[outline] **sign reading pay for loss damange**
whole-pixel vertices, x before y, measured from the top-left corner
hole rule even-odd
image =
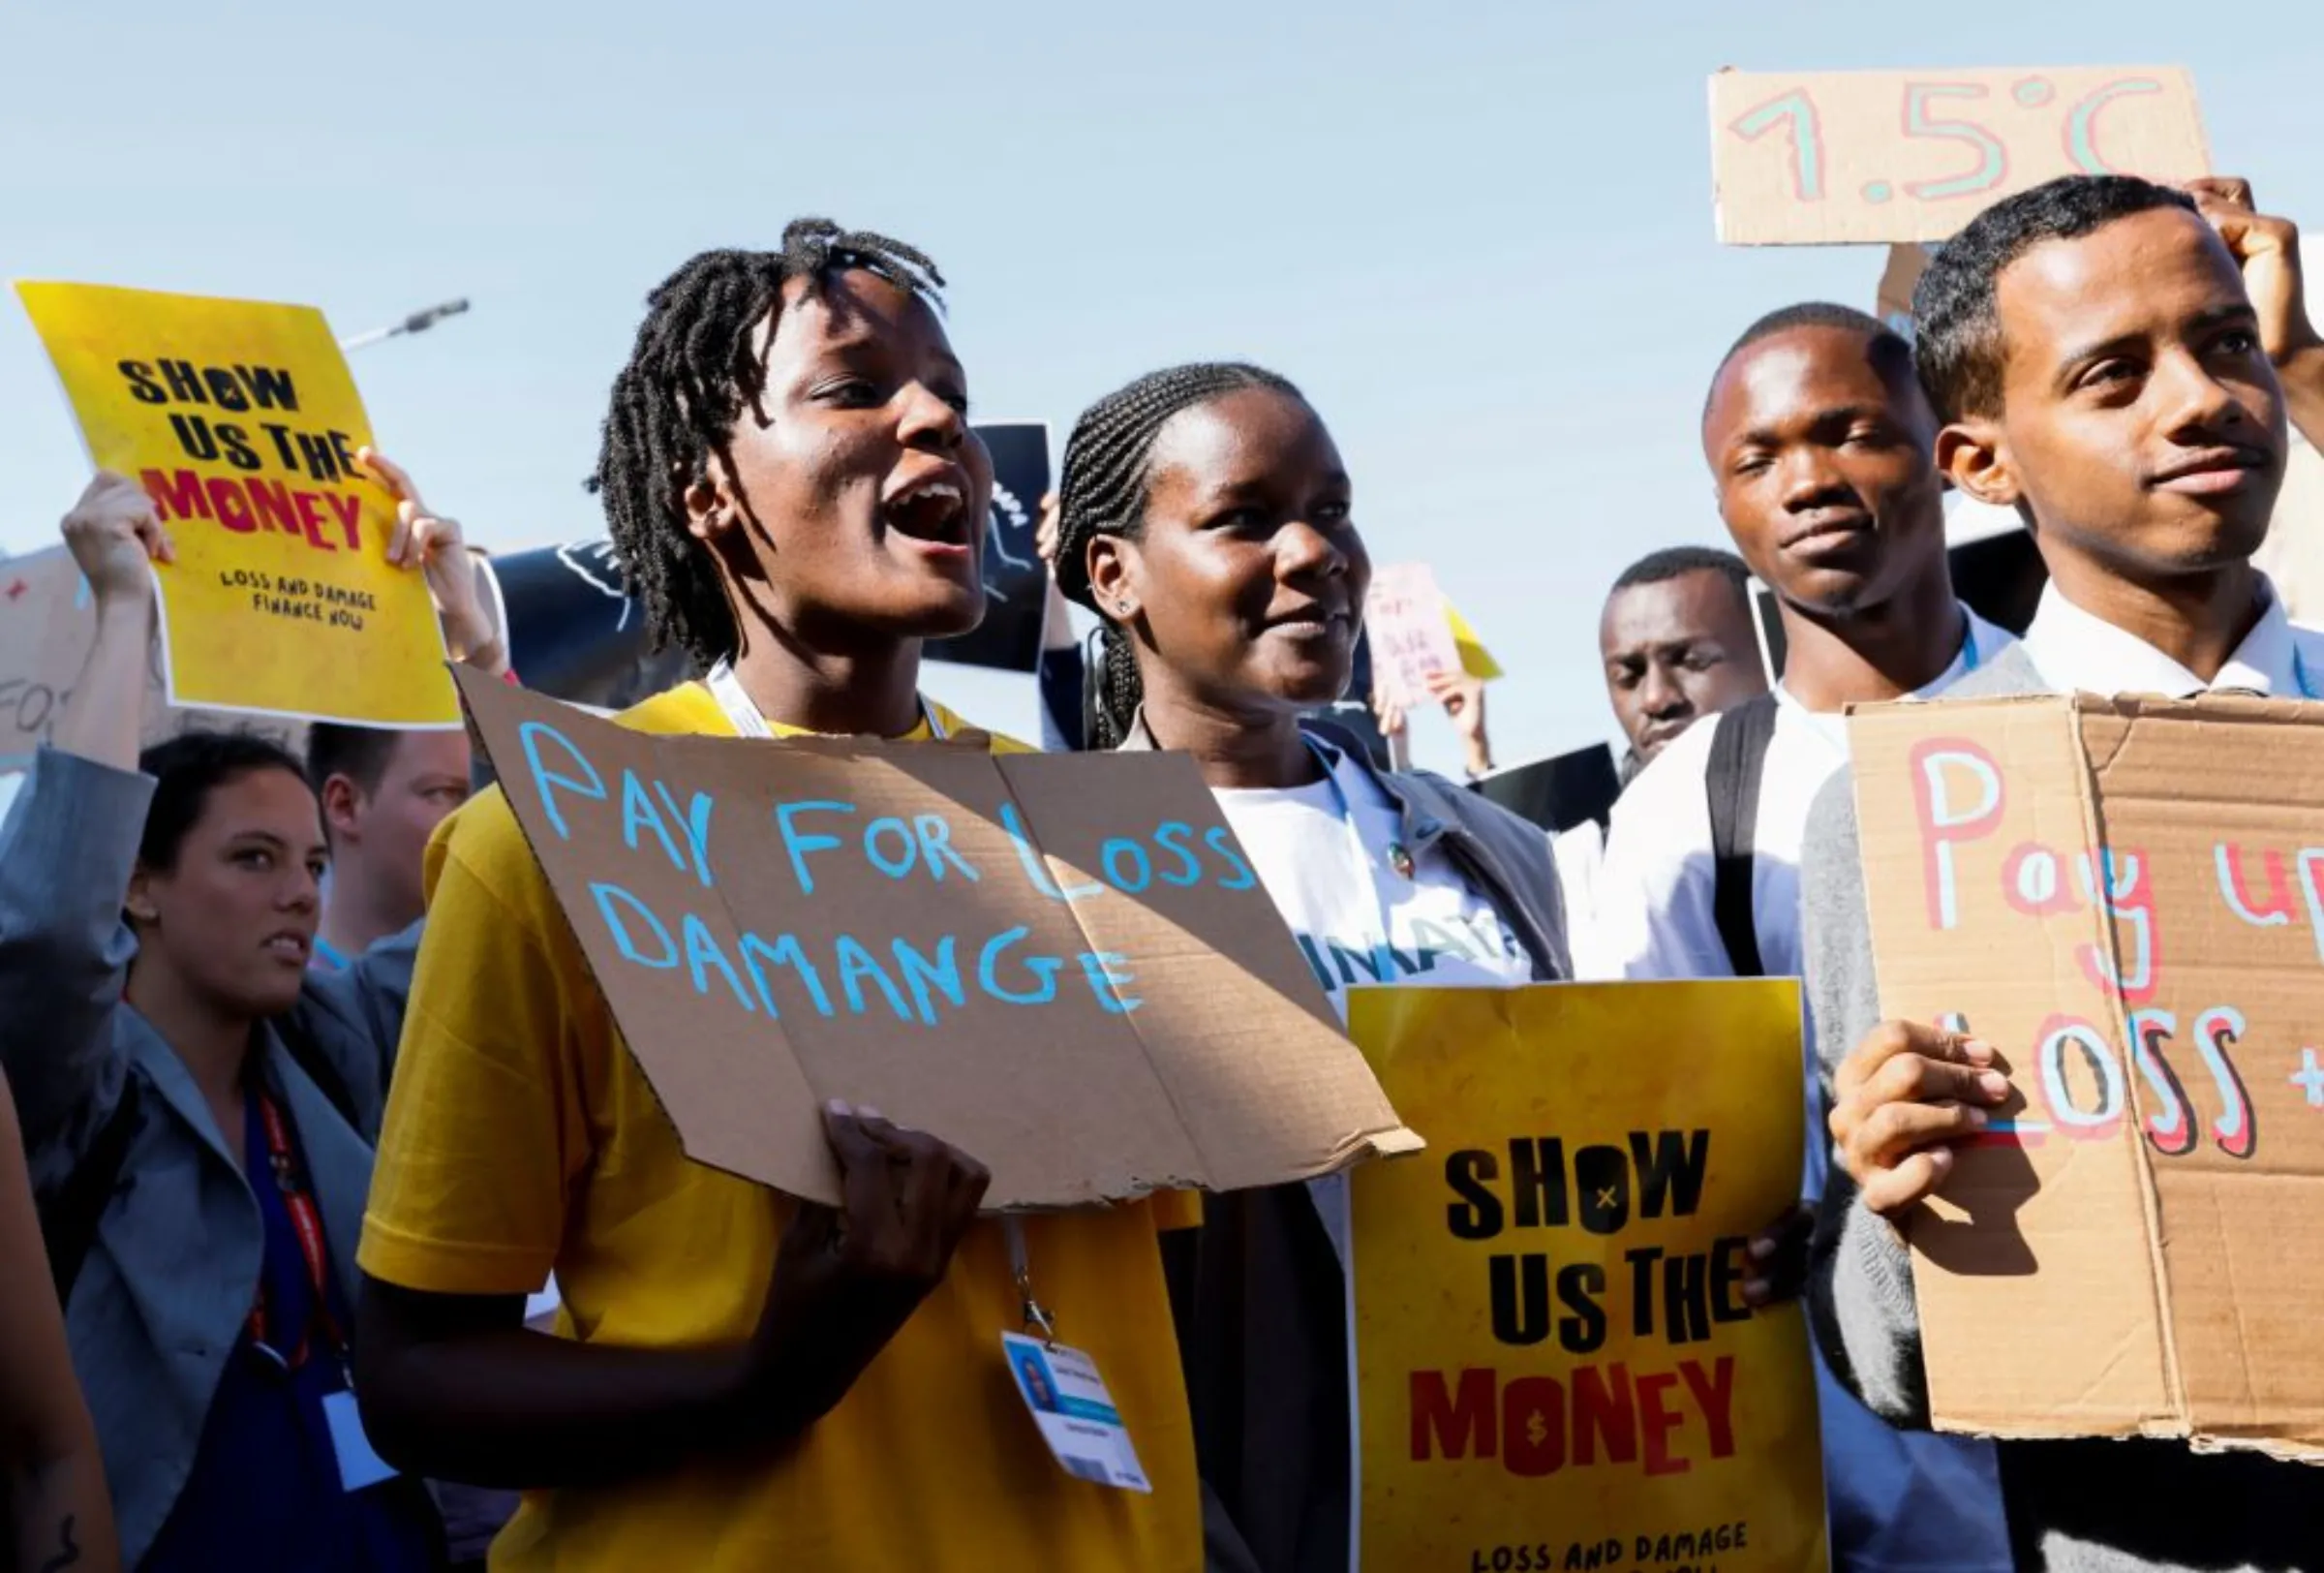
[[[808,1199],[837,1204],[841,1182],[821,1120],[826,1098],[867,1104],[974,1155],[992,1169],[988,1207],[1068,1207],[1177,1188],[1234,1189],[1308,1178],[1418,1147],[1357,1051],[1334,1029],[1299,951],[1186,755],[988,754],[978,738],[921,744],[644,735],[461,668],[459,685],[508,799],[627,1043],[692,1158]]]
[[[321,313],[309,308],[68,284],[19,283],[16,289],[55,365],[95,463],[140,482],[176,545],[176,563],[157,567],[166,679],[171,705],[394,726],[444,726],[459,723],[435,613],[421,575],[389,567],[385,554],[394,515],[389,495],[356,470],[355,453],[370,441],[366,416],[347,366]]]
[[[1350,993],[1349,1028],[1398,1110],[1430,1144],[1422,1157],[1355,1173],[1351,1253],[1359,1396],[1360,1558],[1363,1568],[1418,1573],[1536,1573],[1575,1568],[1624,1573],[1797,1573],[1825,1566],[1825,1531],[1815,1380],[1801,1306],[1753,1311],[1742,1300],[1749,1239],[1796,1202],[1804,1122],[1798,987],[1790,981],[1728,981],[1488,989],[1362,988]]]

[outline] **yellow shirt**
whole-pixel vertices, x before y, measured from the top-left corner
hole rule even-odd
[[[1036,1290],[1069,1342],[1094,1356],[1155,1491],[1150,1496],[1072,1479],[1048,1451],[1012,1380],[999,1339],[1022,1321],[1001,1227],[988,1218],[970,1231],[944,1280],[840,1403],[777,1462],[693,1457],[665,1474],[623,1485],[533,1493],[492,1548],[491,1566],[506,1570],[873,1570],[877,1573],[1193,1572],[1202,1566],[1201,1512],[1191,1427],[1156,1231],[1197,1221],[1196,1197],[1169,1196],[1101,1212],[1028,1218],[1024,1224]],[[603,1002],[580,949],[505,798],[484,793],[440,829],[428,851],[430,913],[381,1144],[358,1261],[368,1275],[419,1291],[485,1296],[534,1291],[553,1269],[566,1306],[560,1328],[583,1342],[664,1347],[743,1341],[756,1326],[790,1201],[779,1193],[688,1160]],[[724,713],[705,688],[689,683],[631,710],[622,723],[645,731],[733,734]]]

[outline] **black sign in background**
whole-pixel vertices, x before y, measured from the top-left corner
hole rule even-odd
[[[1574,752],[1499,770],[1472,784],[1483,796],[1542,828],[1562,834],[1591,820],[1605,827],[1621,787],[1612,749],[1602,742]]]
[[[676,647],[650,654],[644,606],[624,590],[622,571],[610,541],[603,540],[498,555],[489,561],[500,591],[511,665],[526,687],[563,700],[612,710],[624,709],[696,674],[689,655]]]
[[[975,428],[992,455],[994,475],[994,493],[983,544],[982,571],[988,604],[983,623],[970,633],[927,644],[928,659],[1030,673],[1038,668],[1049,575],[1034,546],[1042,498],[1053,486],[1048,425],[1040,421],[981,424]]]

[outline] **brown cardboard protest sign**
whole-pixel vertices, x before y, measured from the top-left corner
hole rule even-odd
[[[15,558],[0,559],[0,781],[24,772],[66,707],[96,636],[95,612],[79,571],[62,545]],[[196,725],[260,732],[296,751],[302,748],[306,725],[277,719],[168,707],[158,650],[152,653],[144,700],[144,742],[151,744]]]
[[[2178,67],[2086,67],[1839,73],[1716,73],[1709,84],[1717,232],[1728,244],[1903,242],[1943,240],[1995,200],[2063,174],[2120,172],[2174,184],[2210,173],[2209,153],[2190,76]]]
[[[93,642],[95,631],[93,609],[83,601],[81,576],[66,551],[59,547],[23,557],[0,560],[0,777],[22,772],[61,711]]]
[[[831,740],[754,741],[645,735],[462,670],[460,687],[508,799],[568,918],[621,1030],[693,1158],[799,1196],[836,1202],[836,1179],[818,1111],[833,1096],[870,1105],[973,1154],[993,1170],[989,1207],[1095,1204],[1162,1188],[1234,1189],[1332,1173],[1365,1157],[1418,1149],[1357,1050],[1338,1033],[1299,952],[1188,758],[1171,755],[989,755],[980,748]]]
[[[2014,1095],[1910,1228],[1933,1413],[1941,1427],[2002,1436],[2172,1434],[2301,1454],[2324,1450],[2324,1367],[2313,1339],[2324,1263],[2324,708],[2283,701],[2100,699],[2087,695],[1868,709],[1850,724],[1882,1015],[1960,1022],[2002,1054]]]
[[[1933,255],[1930,247],[1915,243],[1893,244],[1888,248],[1887,259],[1876,292],[1876,317],[1910,343],[1915,337],[1912,313],[1913,293]]]

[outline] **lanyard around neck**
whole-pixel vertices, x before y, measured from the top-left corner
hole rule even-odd
[[[1353,864],[1378,915],[1379,960],[1385,964],[1393,948],[1392,903],[1382,893],[1374,868],[1374,855],[1361,831],[1352,800],[1337,775],[1338,754],[1310,736],[1304,740],[1324,773],[1324,781],[1350,846]],[[1411,881],[1415,876],[1415,861],[1401,839],[1391,841],[1385,857],[1391,870],[1402,880]]]
[[[721,659],[703,679],[740,736],[752,739],[771,739],[776,735],[757,705],[743,689],[729,663]],[[933,739],[943,741],[948,733],[934,711],[922,697],[917,702],[922,722]]]

